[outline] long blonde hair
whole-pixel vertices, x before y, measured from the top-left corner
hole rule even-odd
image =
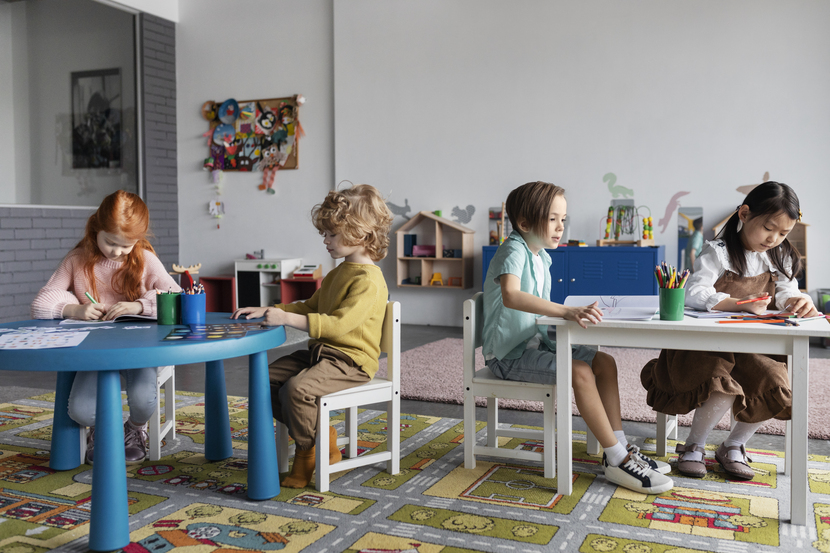
[[[394,217],[377,189],[370,185],[363,184],[339,191],[330,191],[322,203],[314,206],[311,213],[313,223],[320,233],[342,234],[345,245],[353,246],[358,245],[364,246],[369,257],[374,261],[379,261],[386,256],[390,240],[389,234]]]
[[[97,234],[102,231],[113,234],[118,234],[130,240],[138,240],[126,258],[122,265],[114,275],[112,284],[115,291],[123,295],[130,301],[134,301],[141,296],[141,283],[144,270],[144,250],[155,253],[153,247],[147,239],[149,226],[149,210],[139,196],[121,189],[104,198],[98,209],[88,219],[84,236],[75,248],[81,252],[87,285],[93,297],[98,297],[94,268],[104,257],[97,245]]]

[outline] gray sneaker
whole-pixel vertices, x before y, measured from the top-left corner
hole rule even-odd
[[[140,427],[135,427],[129,420],[124,423],[125,447],[125,460],[127,465],[133,465],[142,463],[146,459],[147,453],[147,444],[148,436],[146,423]]]

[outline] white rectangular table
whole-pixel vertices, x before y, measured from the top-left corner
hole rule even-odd
[[[809,337],[830,338],[830,324],[822,319],[803,322],[797,327],[785,327],[762,324],[718,324],[716,319],[699,319],[687,317],[682,321],[662,321],[656,318],[649,321],[604,321],[584,329],[575,323],[552,317],[539,317],[538,324],[557,327],[557,367],[571,367],[572,359],[571,346],[575,344],[646,348],[775,354],[791,356],[791,377],[793,396],[791,430],[786,437],[791,447],[787,462],[791,464],[791,524],[806,525],[808,509],[807,499],[809,354]],[[570,478],[561,478],[563,474],[572,475],[572,444],[570,440],[572,425],[570,405],[572,379],[571,370],[557,370],[557,465],[559,492],[565,495],[572,494],[572,482]]]

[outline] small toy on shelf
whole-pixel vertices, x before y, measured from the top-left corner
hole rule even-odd
[[[621,199],[613,200],[607,211],[607,215],[602,220],[605,225],[604,232],[604,238],[597,240],[597,246],[629,245],[642,246],[654,246],[652,219],[650,209],[646,206],[635,207],[633,199]],[[640,209],[648,210],[648,215],[642,216],[642,232],[638,230]],[[611,238],[613,224],[613,240]]]
[[[293,274],[293,278],[298,279],[302,278],[311,279],[317,279],[322,277],[322,270],[321,265],[304,265],[299,268],[295,270]]]

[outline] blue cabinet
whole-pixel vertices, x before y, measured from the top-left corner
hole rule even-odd
[[[565,297],[571,295],[658,295],[658,285],[654,275],[655,266],[665,259],[665,245],[651,247],[620,246],[616,247],[564,247],[546,250],[552,257],[551,274],[551,301],[562,303]],[[485,278],[491,261],[498,246],[483,246],[483,278]]]

